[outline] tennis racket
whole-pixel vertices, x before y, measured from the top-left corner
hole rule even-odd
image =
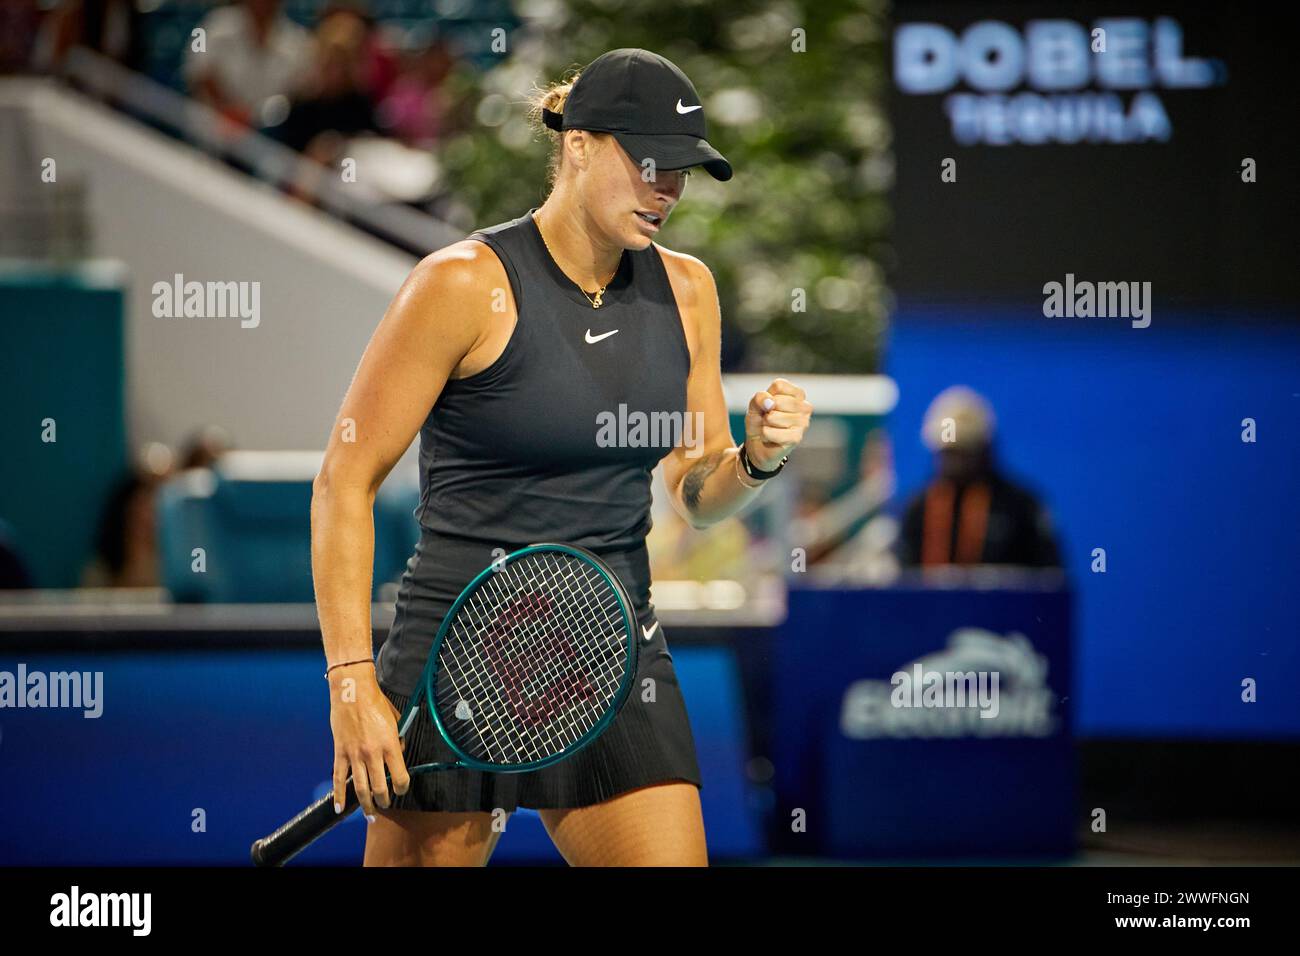
[[[397,725],[403,739],[425,704],[436,728],[457,758],[453,762],[424,764],[408,768],[411,775],[460,768],[503,773],[534,771],[558,763],[591,743],[612,721],[627,698],[637,669],[638,645],[631,599],[615,574],[597,555],[576,546],[547,543],[530,545],[500,559],[478,574],[452,604],[436,635],[417,687]],[[335,813],[333,793],[327,795],[251,847],[252,862],[260,866],[281,866],[350,815],[359,804],[349,776],[344,812]]]

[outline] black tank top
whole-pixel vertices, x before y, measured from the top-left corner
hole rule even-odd
[[[424,533],[399,592],[396,621],[380,661],[386,686],[414,685],[442,614],[465,585],[491,562],[495,548],[507,551],[542,541],[577,544],[605,557],[628,589],[641,619],[648,614],[650,578],[645,538],[651,527],[651,472],[677,439],[703,441],[686,420],[686,389],[691,360],[677,305],[658,249],[626,250],[597,310],[551,258],[530,211],[518,219],[476,231],[469,237],[488,244],[504,265],[516,305],[517,321],[504,351],[490,366],[471,376],[448,381],[420,431],[420,503],[416,514]]]
[[[641,545],[650,527],[651,471],[672,446],[648,444],[672,435],[670,412],[684,425],[690,357],[677,306],[657,248],[625,252],[597,310],[551,258],[531,213],[470,235],[490,246],[505,266],[518,312],[517,323],[503,352],[489,367],[467,378],[449,380],[421,429],[421,524],[432,531],[498,542],[562,541],[599,551]],[[656,412],[660,428],[650,429]]]

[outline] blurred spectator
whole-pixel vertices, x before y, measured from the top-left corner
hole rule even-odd
[[[742,519],[734,516],[719,522],[706,532],[693,530],[675,513],[656,520],[647,540],[651,555],[653,576],[663,580],[691,580],[703,582],[719,579],[750,581],[758,570],[751,549],[753,538]]]
[[[24,589],[32,586],[30,574],[13,544],[12,537],[12,530],[4,521],[0,519],[0,590],[17,589]]]
[[[9,73],[41,68],[36,63],[37,36],[43,22],[49,19],[49,13],[43,19],[36,0],[17,0],[9,3],[0,3],[0,72]]]
[[[280,14],[280,0],[243,0],[237,4],[213,10],[199,25],[205,32],[205,51],[189,50],[185,66],[185,75],[192,94],[229,118],[245,125],[257,127],[266,125],[278,108],[281,116],[288,106],[288,97],[296,92],[311,64],[311,34]]]
[[[37,34],[32,55],[32,65],[38,71],[51,72],[59,68],[69,50],[76,46],[86,47],[119,62],[130,65],[134,62],[137,12],[131,0],[61,0],[44,18]]]
[[[366,4],[359,0],[350,3],[336,3],[325,10],[322,17],[328,17],[340,12],[347,12],[361,18],[366,30],[362,56],[363,64],[363,87],[371,98],[373,105],[377,106],[387,94],[400,71],[400,59],[386,33],[366,10]]]
[[[1049,514],[1031,493],[1008,480],[998,470],[993,452],[994,414],[985,399],[965,386],[953,386],[938,395],[927,410],[922,430],[922,440],[934,452],[937,475],[907,506],[899,539],[899,559],[904,566],[973,565],[1015,565],[1033,567],[1057,567],[1060,563]]]
[[[434,39],[428,47],[408,60],[380,103],[379,112],[380,122],[385,129],[408,145],[426,149],[432,148],[444,135],[450,106],[443,83],[453,69],[456,59],[451,48],[444,40]]]
[[[879,561],[894,543],[894,525],[882,509],[894,495],[896,479],[890,440],[884,428],[875,428],[865,438],[860,459],[858,480],[850,491],[833,498],[824,486],[811,483],[802,485],[791,525],[791,540],[804,547],[808,566],[828,562],[853,566],[860,571],[869,566],[872,574],[877,573]],[[894,570],[895,561],[889,560],[887,570]],[[882,538],[882,527],[890,530]]]
[[[320,22],[315,35],[312,66],[283,123],[271,133],[283,143],[328,165],[335,162],[340,137],[319,138],[326,133],[353,134],[376,130],[371,99],[365,87],[367,24],[361,16],[349,10],[338,10],[326,16]]]
[[[218,425],[208,425],[200,429],[189,438],[180,457],[179,470],[186,470],[196,468],[212,468],[221,456],[232,447],[229,433]]]
[[[89,587],[156,587],[160,582],[156,536],[155,507],[157,489],[172,471],[172,455],[167,447],[156,443],[145,448],[140,464],[118,483],[102,513],[97,533],[95,557],[83,573],[82,585]]]
[[[732,516],[703,531],[692,529],[671,504],[662,468],[656,468],[652,476],[652,521],[647,540],[653,578],[657,580],[691,580],[704,582],[719,579],[750,581],[758,569],[755,564],[754,539],[744,521],[738,516]]]

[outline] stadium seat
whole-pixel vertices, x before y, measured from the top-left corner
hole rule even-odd
[[[309,452],[230,452],[212,470],[196,469],[182,473],[163,486],[158,505],[158,535],[161,575],[174,600],[182,602],[245,603],[312,602],[310,511],[313,479],[319,469],[321,454]],[[418,501],[418,487],[395,476],[377,494],[375,512],[375,591],[398,576],[414,548],[419,529],[412,516]]]

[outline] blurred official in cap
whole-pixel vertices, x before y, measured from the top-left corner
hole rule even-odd
[[[922,441],[936,456],[936,467],[940,476],[954,480],[960,480],[978,473],[989,466],[996,419],[992,408],[984,398],[968,387],[957,385],[944,390],[930,403],[922,427]]]
[[[1059,566],[1059,555],[1048,512],[1031,492],[1006,478],[999,470],[993,453],[996,418],[988,401],[969,387],[958,385],[944,390],[931,403],[922,422],[921,439],[935,456],[935,477],[907,506],[898,544],[900,563],[906,566],[981,565]]]

